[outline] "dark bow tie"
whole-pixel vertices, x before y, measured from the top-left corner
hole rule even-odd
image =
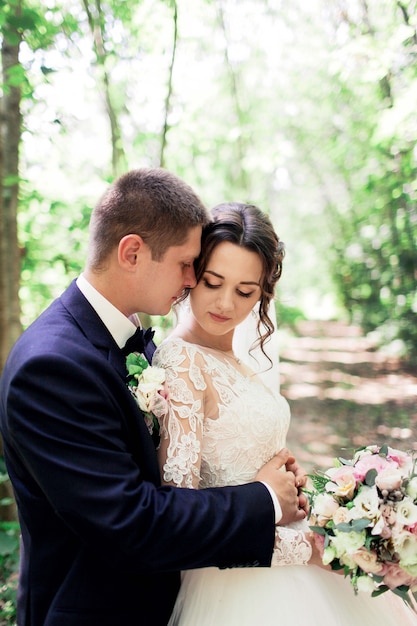
[[[125,345],[122,349],[123,354],[127,356],[129,353],[135,352],[144,353],[146,346],[153,340],[154,332],[151,327],[144,331],[140,328],[137,328],[135,332],[127,341]]]

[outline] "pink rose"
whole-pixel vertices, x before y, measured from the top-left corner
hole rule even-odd
[[[378,474],[383,470],[391,468],[398,468],[398,463],[393,460],[389,460],[376,454],[363,456],[356,464],[353,469],[353,472],[356,479],[357,480],[362,482],[365,478],[366,474],[372,469],[376,470]]]
[[[325,539],[324,535],[320,535],[316,533],[313,533],[313,540],[316,547],[318,551],[320,556],[322,557],[324,552],[324,545]]]
[[[389,446],[388,450],[387,459],[394,461],[398,466],[404,470],[402,475],[408,474],[411,469],[413,464],[413,460],[411,456],[404,452],[397,449],[391,448]]]
[[[391,492],[397,490],[401,487],[402,481],[402,475],[400,469],[389,467],[391,468],[382,469],[378,474],[375,479],[375,483],[381,491],[387,490],[385,491]]]
[[[401,569],[399,565],[394,563],[384,564],[382,572],[379,573],[385,577],[383,581],[390,589],[394,589],[402,585],[412,586],[414,580],[412,576]]]

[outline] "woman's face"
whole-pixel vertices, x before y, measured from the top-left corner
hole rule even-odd
[[[214,250],[200,281],[190,294],[190,303],[193,316],[202,329],[210,335],[222,336],[233,331],[236,326],[245,319],[261,296],[262,263],[258,254],[228,242],[222,242]]]

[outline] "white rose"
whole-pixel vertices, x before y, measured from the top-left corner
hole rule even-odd
[[[137,386],[134,391],[140,409],[145,412],[151,412],[155,403],[155,395],[164,389],[165,375],[165,371],[163,368],[149,367],[144,370],[137,380]]]
[[[396,551],[400,558],[400,565],[406,565],[408,566],[417,565],[417,536],[410,533],[404,530],[398,533],[396,533],[394,528],[392,539]]]
[[[373,580],[370,576],[366,575],[363,575],[358,577],[356,582],[357,584],[357,588],[359,592],[364,592],[370,594],[376,589],[376,586]]]
[[[333,547],[329,546],[328,546],[324,549],[322,557],[322,561],[324,565],[329,565],[336,557],[336,553]]]
[[[406,491],[409,496],[413,501],[417,501],[417,476],[414,476],[409,482],[407,486]]]
[[[396,510],[397,514],[396,518],[397,524],[400,524],[404,526],[411,526],[417,523],[417,505],[414,504],[412,498],[406,497],[397,504]]]
[[[139,379],[140,385],[147,384],[151,384],[155,388],[159,387],[162,389],[163,384],[165,381],[165,369],[156,367],[149,367],[144,369]]]
[[[359,519],[364,518],[372,520],[375,519],[379,519],[379,499],[377,490],[375,486],[371,487],[363,486],[358,494],[353,501],[355,506],[351,510],[352,519]]]
[[[312,513],[317,521],[317,525],[324,526],[332,517],[335,512],[339,507],[339,505],[330,494],[323,493],[317,495],[314,501],[314,504],[312,508]]]
[[[346,554],[351,555],[359,550],[359,549],[365,545],[366,535],[365,531],[358,532],[354,531],[346,532],[335,530],[335,536],[331,538],[331,546],[335,549],[337,557],[340,558]]]

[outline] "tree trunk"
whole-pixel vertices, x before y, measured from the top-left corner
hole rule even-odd
[[[21,332],[19,291],[20,275],[20,252],[17,233],[17,217],[19,186],[19,148],[21,136],[21,119],[20,106],[21,92],[18,79],[20,34],[10,23],[4,26],[1,54],[2,66],[2,76],[4,87],[3,96],[0,100],[0,188],[1,192],[0,201],[0,369],[2,369],[8,353]],[[11,519],[15,518],[15,508],[11,507],[0,507],[0,519]],[[8,481],[0,485],[0,497],[12,497],[11,485]],[[15,19],[21,15],[21,2],[12,5]]]
[[[100,80],[103,87],[106,111],[109,121],[111,135],[112,155],[112,169],[113,177],[116,178],[127,170],[127,161],[123,146],[123,141],[116,108],[115,108],[111,94],[110,78],[106,68],[106,52],[103,40],[103,31],[105,27],[105,21],[100,0],[95,0],[91,3],[87,0],[83,0],[83,5],[86,11],[90,28],[93,38],[94,51],[95,51]]]

